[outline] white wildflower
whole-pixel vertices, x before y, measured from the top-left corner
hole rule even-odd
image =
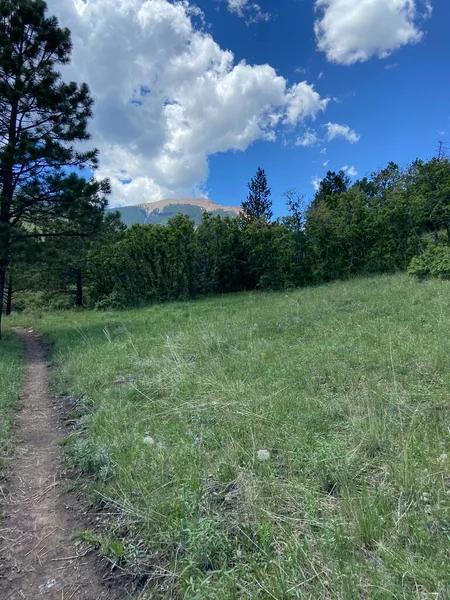
[[[148,445],[154,445],[155,443],[155,441],[153,437],[149,436],[145,436],[143,440],[144,443]]]
[[[270,453],[268,450],[264,449],[260,449],[259,451],[258,449],[257,456],[258,460],[263,461],[268,461],[270,458]]]

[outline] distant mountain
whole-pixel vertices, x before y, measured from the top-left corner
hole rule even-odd
[[[181,198],[179,199],[168,199],[160,201],[122,207],[117,209],[108,209],[119,211],[123,222],[128,226],[135,224],[166,224],[170,218],[178,214],[188,214],[197,226],[201,223],[203,213],[208,212],[214,215],[218,215],[232,217],[236,217],[240,212],[240,208],[235,206],[222,206],[208,199],[200,198]]]

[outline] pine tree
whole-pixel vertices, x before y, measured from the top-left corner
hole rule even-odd
[[[248,185],[249,190],[249,194],[246,201],[242,202],[243,218],[246,223],[256,221],[268,223],[273,218],[271,195],[271,190],[268,186],[266,175],[264,169],[258,168],[257,172]]]
[[[14,240],[32,236],[80,235],[80,223],[84,228],[83,234],[89,233],[93,219],[97,221],[106,204],[104,194],[109,192],[109,182],[87,181],[75,174],[77,169],[84,168],[94,169],[97,164],[97,151],[77,152],[73,143],[88,140],[87,124],[91,114],[93,102],[87,84],[63,83],[57,66],[69,63],[71,48],[70,30],[60,28],[56,18],[47,16],[47,6],[43,0],[1,0],[0,5],[0,340],[6,273],[13,249]],[[64,223],[64,227],[54,228],[56,219]],[[66,171],[69,166],[72,171],[71,175]]]

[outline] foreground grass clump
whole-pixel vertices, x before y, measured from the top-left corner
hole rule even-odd
[[[403,276],[366,279],[285,293],[244,294],[126,312],[68,313],[43,316],[34,323],[55,342],[54,390],[76,398],[83,426],[66,441],[67,454],[77,467],[92,477],[92,496],[112,513],[101,532],[83,534],[85,538],[100,545],[104,553],[147,585],[141,597],[199,600],[322,598],[450,598],[450,401],[450,320],[448,283],[433,280],[419,284]]]
[[[22,345],[19,339],[13,332],[6,330],[3,334],[3,339],[0,343],[0,469],[4,467],[6,454],[8,453],[10,440],[16,411],[24,382],[24,372],[23,349]]]

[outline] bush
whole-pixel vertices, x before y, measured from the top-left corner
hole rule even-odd
[[[415,276],[420,280],[432,277],[446,280],[450,278],[450,247],[441,245],[442,246],[429,246],[421,255],[417,256],[412,259],[408,268],[408,274]]]

